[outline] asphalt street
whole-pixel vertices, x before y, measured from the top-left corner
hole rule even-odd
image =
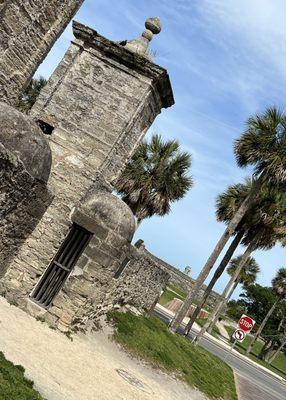
[[[264,391],[271,400],[286,400],[286,383],[282,382],[278,379],[257,367],[253,364],[243,359],[217,343],[208,338],[204,337],[200,343],[201,346],[210,352],[223,360],[232,367],[234,371],[247,380],[249,386],[253,385],[259,388],[263,395]],[[155,310],[154,314],[166,323],[169,323],[170,317],[157,310]],[[183,329],[179,329],[179,333],[183,333]],[[191,332],[190,339],[194,333]],[[262,396],[260,400],[265,400]],[[251,396],[249,399],[252,400]]]

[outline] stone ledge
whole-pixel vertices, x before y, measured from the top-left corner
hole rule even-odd
[[[109,57],[116,60],[130,68],[135,69],[140,73],[153,79],[153,83],[160,95],[163,108],[168,108],[174,104],[174,99],[171,85],[168,73],[165,69],[151,62],[144,57],[134,53],[116,42],[111,41],[99,34],[93,29],[75,21],[73,21],[73,33],[76,38],[84,42],[85,46],[90,46],[98,49]]]

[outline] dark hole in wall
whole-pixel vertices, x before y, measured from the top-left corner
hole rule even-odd
[[[51,135],[54,129],[54,127],[49,124],[48,123],[41,120],[37,120],[37,123],[40,128],[43,132],[43,133],[47,135]]]
[[[118,279],[123,272],[125,268],[129,262],[130,260],[126,257],[122,262],[117,269],[114,274],[114,278],[117,279]]]

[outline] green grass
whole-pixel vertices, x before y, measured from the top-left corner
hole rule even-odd
[[[270,364],[266,363],[265,361],[261,360],[257,357],[261,350],[263,346],[263,342],[257,340],[254,345],[253,349],[249,357],[254,361],[260,364],[275,373],[278,374],[284,378],[286,378],[286,355],[282,353],[279,354],[274,361]],[[242,354],[244,354],[250,343],[250,337],[248,334],[242,343],[237,343],[235,347],[237,351],[238,351]],[[235,329],[226,325],[226,329],[230,335],[231,336]]]
[[[183,289],[173,286],[175,285],[169,284],[168,283],[168,288],[169,288],[174,291],[181,297],[184,299],[185,299],[187,294]]]
[[[185,338],[177,334],[171,334],[164,323],[155,317],[136,316],[129,313],[124,314],[115,311],[112,315],[117,330],[114,336],[116,340],[134,355],[149,361],[152,365],[169,372],[176,373],[179,378],[203,392],[212,399],[237,400],[236,392],[233,373],[230,367],[218,358],[199,347],[195,347]]]
[[[44,400],[39,393],[33,389],[33,382],[24,377],[24,369],[22,366],[16,365],[5,359],[5,358],[2,352],[0,352],[0,400]]]
[[[175,292],[171,291],[175,289],[170,290],[168,287],[167,287],[161,297],[159,303],[163,306],[170,302],[171,301],[175,298],[180,298],[178,299],[184,300],[185,298],[186,297],[182,297],[179,293],[173,293]]]
[[[186,297],[186,292],[179,288],[177,288],[170,284],[166,288],[159,301],[159,303],[163,306],[164,306],[175,298],[177,298],[181,300],[184,300]],[[205,304],[204,309],[210,312],[212,311],[212,308],[210,306],[206,305]],[[193,300],[193,304],[198,305],[199,303],[199,301],[195,299]]]

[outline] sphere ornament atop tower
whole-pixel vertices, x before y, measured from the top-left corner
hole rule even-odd
[[[124,47],[133,52],[151,60],[151,57],[149,52],[148,51],[148,46],[153,37],[153,34],[159,34],[162,28],[160,19],[157,17],[149,17],[145,22],[145,28],[146,28],[142,34],[142,35],[135,39],[130,41],[124,42]]]

